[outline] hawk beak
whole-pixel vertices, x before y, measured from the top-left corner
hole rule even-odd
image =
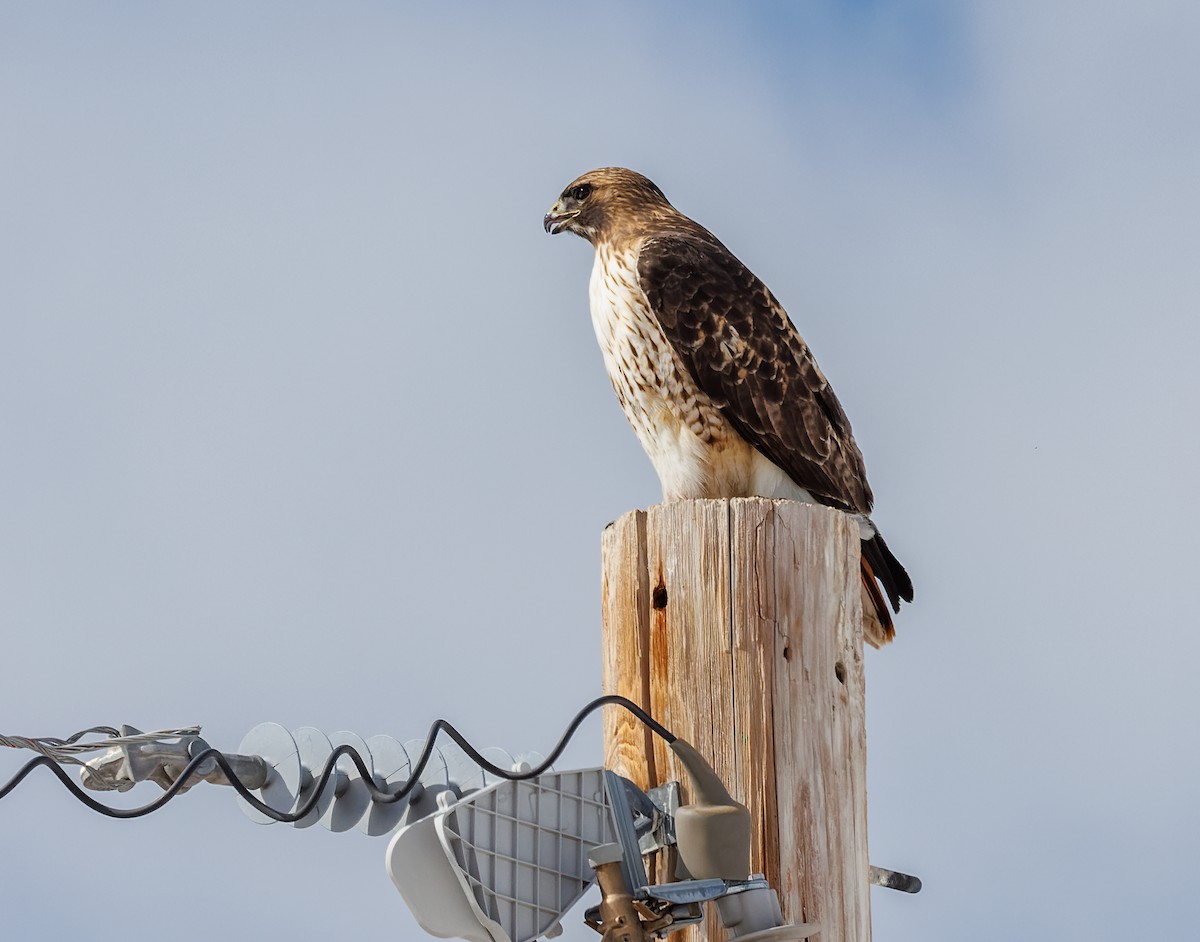
[[[566,210],[559,200],[544,217],[543,223],[545,231],[550,234],[557,234],[563,231],[569,221],[580,215],[580,209]]]

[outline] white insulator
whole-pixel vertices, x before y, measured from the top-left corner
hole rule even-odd
[[[296,742],[305,776],[306,783],[297,807],[302,806],[309,801],[332,750],[332,745],[329,739],[322,731],[312,727],[301,727],[292,731],[292,735]],[[297,828],[307,828],[317,823],[333,801],[335,783],[331,777],[311,811],[292,825]]]
[[[261,756],[270,768],[265,785],[258,792],[259,799],[274,810],[288,814],[297,807],[303,784],[302,766],[297,745],[291,734],[282,725],[267,722],[254,727],[243,739],[238,750],[240,754]],[[255,809],[239,796],[238,800],[245,814],[253,821],[263,824],[275,823],[273,819]]]
[[[411,775],[412,763],[404,747],[392,736],[378,735],[368,738],[367,745],[371,751],[375,785],[393,792],[406,783]],[[406,798],[394,803],[372,803],[358,823],[357,828],[367,835],[378,836],[389,833],[403,823],[410,799],[418,795],[422,787],[418,782]]]
[[[336,765],[333,800],[322,814],[319,823],[330,831],[341,832],[356,827],[371,807],[370,793],[353,760],[348,754],[339,758]],[[372,767],[372,755],[367,743],[360,736],[348,731],[337,731],[330,736],[331,746],[349,745],[360,755],[369,771]]]

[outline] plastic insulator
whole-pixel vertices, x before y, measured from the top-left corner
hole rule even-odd
[[[292,735],[297,745],[301,763],[305,773],[305,784],[298,807],[308,801],[324,768],[333,748],[329,739],[322,731],[312,727],[301,727],[292,731]],[[333,801],[335,785],[334,777],[332,776],[315,805],[309,813],[292,824],[296,828],[307,828],[317,823]]]
[[[330,831],[337,832],[347,831],[357,826],[367,813],[372,803],[369,790],[351,756],[343,755],[337,760],[332,801],[322,815],[319,823]],[[368,744],[355,733],[347,731],[337,731],[330,736],[331,746],[349,745],[358,753],[369,770],[372,770],[372,757]]]
[[[256,755],[262,757],[269,767],[266,783],[258,792],[259,799],[273,809],[282,813],[290,813],[298,807],[303,783],[303,772],[297,744],[291,734],[280,724],[267,722],[254,727],[242,740],[238,752],[243,755]],[[239,796],[238,801],[244,812],[251,820],[261,824],[275,823],[272,818],[255,809]]]
[[[412,762],[403,745],[391,736],[381,734],[369,738],[366,742],[371,752],[375,786],[395,792],[406,783],[411,776]],[[404,820],[412,793],[405,798],[393,803],[372,803],[357,825],[360,831],[370,836],[381,836],[395,830]],[[418,783],[414,790],[418,792],[421,787]]]

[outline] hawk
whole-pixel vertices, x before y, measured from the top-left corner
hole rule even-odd
[[[588,240],[596,250],[589,290],[592,321],[610,379],[622,408],[661,480],[664,500],[761,496],[821,503],[852,514],[860,529],[866,641],[877,647],[893,639],[894,629],[884,593],[895,611],[913,597],[912,582],[870,519],[873,497],[849,420],[804,340],[768,288],[705,228],[676,210],[652,181],[628,168],[602,168],[585,173],[567,186],[543,220],[547,233],[571,232]]]

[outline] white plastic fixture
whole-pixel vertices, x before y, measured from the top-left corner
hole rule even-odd
[[[388,872],[420,926],[434,936],[463,938],[472,942],[527,942],[550,933],[596,878],[587,858],[592,848],[615,840],[603,768],[561,772],[548,772],[528,781],[503,781],[480,790],[400,830],[390,842],[386,858]]]

